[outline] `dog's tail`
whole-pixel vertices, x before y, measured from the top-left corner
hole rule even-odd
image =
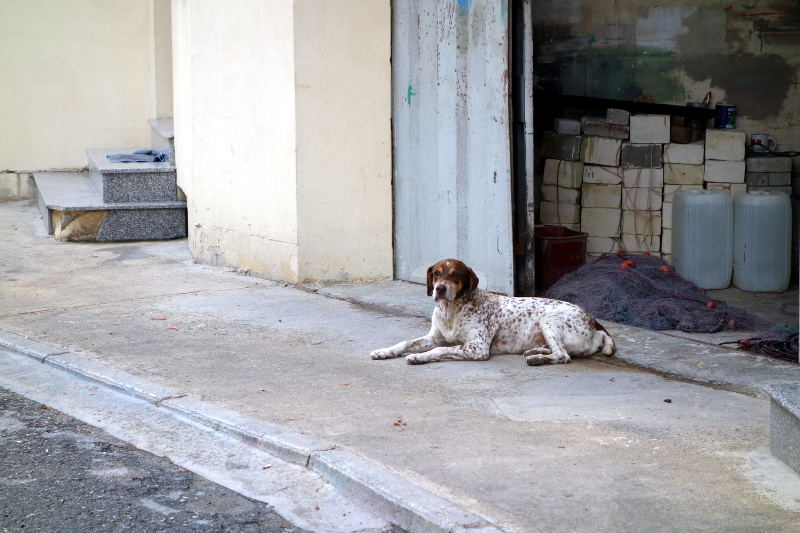
[[[599,346],[602,346],[601,353],[607,356],[613,355],[616,351],[615,342],[611,336],[604,327],[595,320],[594,325],[596,332],[595,337],[599,342]]]

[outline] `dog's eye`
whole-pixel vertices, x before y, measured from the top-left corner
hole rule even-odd
[[[440,272],[438,271],[434,271],[433,276],[436,278],[438,278],[440,274]]]

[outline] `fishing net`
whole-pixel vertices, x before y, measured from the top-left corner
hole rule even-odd
[[[753,337],[736,341],[719,343],[723,345],[728,344],[736,344],[737,349],[786,361],[797,364],[798,362],[798,350],[800,347],[800,336],[795,328],[790,328],[779,325],[762,334],[758,334]]]
[[[720,331],[765,330],[770,327],[767,322],[741,309],[729,307],[723,302],[709,298],[704,290],[677,274],[674,268],[660,258],[652,255],[620,254],[605,254],[593,262],[563,277],[542,295],[548,298],[569,301],[582,307],[594,317],[652,330],[676,329],[687,332],[715,333]]]

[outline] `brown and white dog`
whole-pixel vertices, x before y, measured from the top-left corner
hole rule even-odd
[[[433,313],[431,330],[426,336],[374,351],[370,354],[373,359],[385,359],[407,354],[406,361],[411,364],[420,364],[448,359],[459,360],[486,360],[494,354],[523,354],[528,364],[533,366],[548,363],[567,363],[571,361],[570,356],[587,356],[599,352],[609,356],[615,353],[615,343],[604,327],[582,309],[572,303],[542,298],[516,298],[489,293],[478,288],[478,276],[462,262],[454,259],[447,259],[432,265],[427,272],[427,293],[438,303]]]

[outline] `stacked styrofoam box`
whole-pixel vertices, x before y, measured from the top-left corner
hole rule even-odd
[[[583,134],[581,149],[581,159],[584,163],[584,168],[581,201],[581,231],[588,233],[587,242],[587,260],[590,261],[604,253],[618,251],[622,237],[621,231],[622,171],[620,164],[622,146],[629,136],[629,113],[623,110],[609,109],[605,119],[585,117],[580,121]]]
[[[637,253],[647,252],[656,253],[661,252],[662,203],[663,179],[664,175],[663,168],[650,168],[637,167],[624,169],[623,178],[623,198],[622,202],[623,216],[622,232],[623,236],[622,245],[626,251]]]
[[[710,129],[706,131],[704,180],[706,189],[721,189],[729,191],[733,197],[737,192],[746,190],[745,177],[745,152],[746,134],[744,130],[732,129]]]
[[[662,197],[665,177],[664,160],[664,146],[670,142],[670,117],[663,115],[650,115],[644,114],[630,116],[630,142],[623,144],[621,154],[621,164],[623,168],[622,209],[622,249],[634,253],[661,253],[662,216]]]
[[[620,249],[631,252],[660,252],[663,258],[670,262],[672,249],[672,221],[674,195],[680,189],[724,189],[735,195],[738,191],[755,190],[781,191],[791,194],[792,160],[788,157],[750,157],[745,160],[745,131],[733,129],[709,129],[705,140],[687,144],[670,143],[670,117],[662,115],[631,115],[625,111],[609,109],[606,120],[584,116],[583,120],[556,119],[557,133],[549,133],[550,137],[543,142],[545,156],[559,161],[546,161],[542,208],[543,223],[558,223],[588,233],[586,257],[590,260],[602,254]],[[557,212],[559,221],[553,220]],[[563,223],[568,219],[576,222]]]
[[[663,192],[661,248],[663,259],[671,261],[672,245],[672,210],[675,193],[680,189],[689,190],[703,189],[704,177],[705,144],[703,140],[687,144],[668,143],[664,147],[664,188]]]
[[[588,233],[586,257],[590,260],[602,254],[620,249],[634,253],[659,253],[669,262],[672,249],[672,210],[675,192],[681,189],[723,188],[733,194],[746,188],[744,151],[745,135],[741,130],[708,130],[707,140],[686,144],[670,143],[670,117],[662,115],[630,115],[624,111],[610,109],[605,120],[585,116],[581,121],[561,119],[556,123],[560,133],[551,138],[569,144],[569,149],[551,149],[559,143],[551,143],[550,157],[562,161],[547,161],[545,184],[550,186],[543,191],[543,215],[549,208],[552,217],[555,204],[561,205],[560,222],[564,226],[564,219],[579,220],[579,230]],[[747,180],[752,187],[787,187],[790,182],[791,161],[778,158],[753,158],[747,160]],[[582,164],[582,179],[578,180],[578,164]],[[579,215],[575,210],[575,202],[580,202]],[[569,156],[570,166],[564,163]]]
[[[780,191],[792,195],[792,161],[791,157],[748,157],[746,160],[746,175],[745,179],[748,191],[766,191],[775,192]]]
[[[545,158],[545,163],[542,188],[542,200],[540,204],[540,219],[543,224],[563,226],[576,231],[580,229],[580,191],[584,164],[580,160],[581,137],[570,132],[579,131],[579,122],[566,119],[556,119],[557,132],[546,132],[543,137],[542,146],[542,154]],[[558,133],[563,130],[569,133]]]

